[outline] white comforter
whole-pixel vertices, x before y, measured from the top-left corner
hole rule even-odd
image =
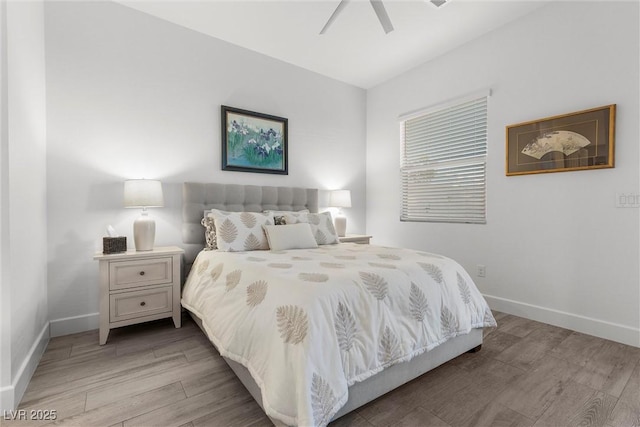
[[[290,425],[326,425],[348,399],[348,386],[372,376],[386,367],[409,359],[473,328],[495,326],[495,321],[486,303],[466,271],[456,262],[443,256],[410,250],[369,245],[340,244],[305,250],[235,252],[203,251],[198,255],[184,289],[182,304],[203,320],[205,330],[222,355],[246,366],[261,390],[265,413]]]

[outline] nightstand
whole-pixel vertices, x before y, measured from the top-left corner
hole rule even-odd
[[[180,248],[173,246],[169,247],[157,247],[150,251],[139,251],[131,250],[123,253],[109,254],[97,253],[93,258],[99,261],[100,279],[100,345],[105,344],[111,329],[153,320],[172,317],[176,329],[181,327],[180,281],[181,256],[184,251]]]
[[[372,237],[371,235],[365,235],[349,234],[343,237],[339,237],[339,241],[342,243],[347,243],[347,242],[351,243],[364,244],[369,244]]]

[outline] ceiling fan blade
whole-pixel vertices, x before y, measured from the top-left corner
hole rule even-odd
[[[321,35],[324,34],[337,17],[350,0],[341,0],[340,2],[322,29],[319,34]]]
[[[386,34],[394,30],[393,26],[384,6],[381,0],[369,0]]]

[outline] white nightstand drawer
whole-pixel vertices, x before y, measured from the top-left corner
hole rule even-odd
[[[115,290],[150,285],[167,284],[172,283],[172,257],[159,258],[143,260],[111,262],[109,266],[110,270],[109,276],[110,282],[110,289]]]
[[[114,322],[163,313],[170,313],[173,307],[172,286],[168,286],[152,289],[110,294],[110,322]]]

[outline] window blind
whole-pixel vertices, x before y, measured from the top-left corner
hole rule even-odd
[[[486,165],[487,143],[487,95],[473,99],[451,104],[441,109],[431,109],[428,113],[413,115],[400,123],[401,137],[401,156],[402,196],[401,221],[422,221],[464,223],[486,223]]]

